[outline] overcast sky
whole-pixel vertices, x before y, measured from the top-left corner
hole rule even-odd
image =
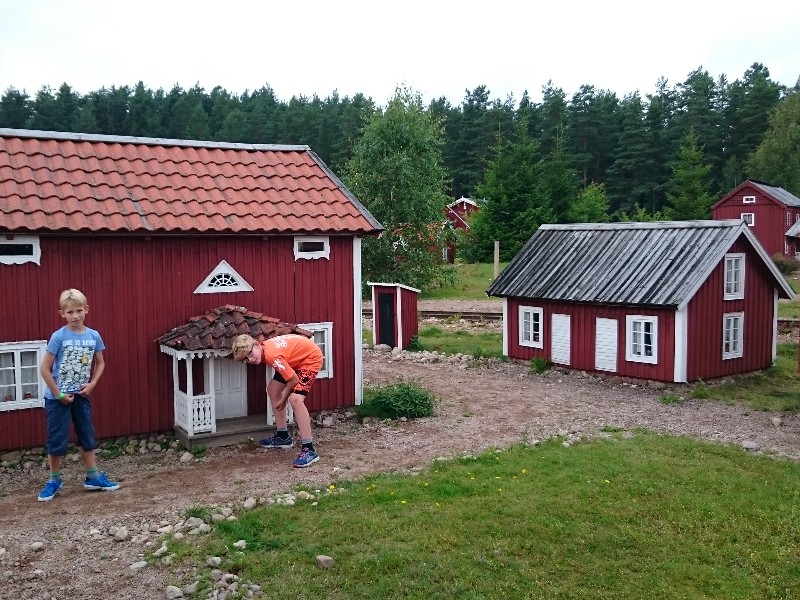
[[[261,1],[225,0],[0,0],[0,93],[12,87],[34,96],[43,85],[56,89],[65,82],[81,95],[101,88],[144,83],[149,89],[201,86],[208,92],[218,84],[236,96],[269,84],[282,102],[299,95],[327,97],[336,89],[341,97],[362,93],[383,106],[400,84],[420,93],[425,102],[444,96],[454,105],[460,105],[467,91],[485,84],[492,98],[520,97],[526,89],[534,101],[541,100],[541,90],[550,80],[570,97],[584,83],[622,96],[638,90],[643,96],[652,92],[659,77],[665,77],[671,86],[684,81],[692,70],[703,68],[715,78],[725,74],[730,82],[741,78],[754,61],[763,63],[777,82],[792,87],[800,76],[800,2],[781,0],[739,1],[679,0],[655,2],[644,0],[584,0],[537,2],[522,0],[406,0],[399,2],[349,0]]]

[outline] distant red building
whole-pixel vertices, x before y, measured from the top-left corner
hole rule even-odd
[[[749,178],[712,206],[712,215],[715,220],[742,219],[770,256],[781,255],[791,258],[800,259],[800,199],[782,188]]]
[[[470,217],[481,208],[474,200],[463,197],[458,200],[448,205],[445,210],[445,216],[455,229],[460,229],[466,231],[470,229],[468,222]],[[454,263],[456,249],[455,244],[451,242],[444,247],[444,259],[450,263]]]

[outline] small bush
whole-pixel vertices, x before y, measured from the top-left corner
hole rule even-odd
[[[419,336],[414,334],[411,338],[406,350],[413,351],[419,351],[423,350],[423,347],[419,340]]]
[[[681,404],[686,400],[682,397],[674,394],[665,394],[661,396],[660,401],[663,404]]]
[[[696,399],[706,399],[710,397],[710,392],[707,385],[702,380],[698,379],[698,380],[694,385],[691,392],[691,396]]]
[[[797,271],[798,262],[780,253],[778,253],[772,256],[772,259],[775,265],[781,273],[785,276],[793,274],[796,269]]]
[[[537,374],[541,374],[550,369],[551,365],[550,361],[543,357],[535,357],[530,360],[530,371]]]
[[[431,394],[426,390],[411,384],[401,383],[391,385],[365,389],[364,402],[356,408],[359,418],[370,417],[376,417],[382,419],[396,419],[401,417],[412,418],[427,417],[433,415],[434,400]]]

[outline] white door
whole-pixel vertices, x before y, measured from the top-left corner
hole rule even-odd
[[[595,369],[604,371],[617,372],[618,326],[618,322],[616,319],[600,318],[596,318],[595,360]]]
[[[571,348],[570,344],[571,330],[571,323],[569,315],[559,314],[553,314],[551,320],[551,331],[552,335],[551,340],[551,362],[559,364],[570,365]]]
[[[216,418],[220,419],[247,416],[246,386],[246,367],[244,363],[227,359],[217,359],[212,361],[215,369],[215,402]]]

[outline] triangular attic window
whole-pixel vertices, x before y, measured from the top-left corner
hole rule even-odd
[[[200,294],[230,292],[251,291],[255,290],[223,259],[217,266],[194,291],[195,294]]]

